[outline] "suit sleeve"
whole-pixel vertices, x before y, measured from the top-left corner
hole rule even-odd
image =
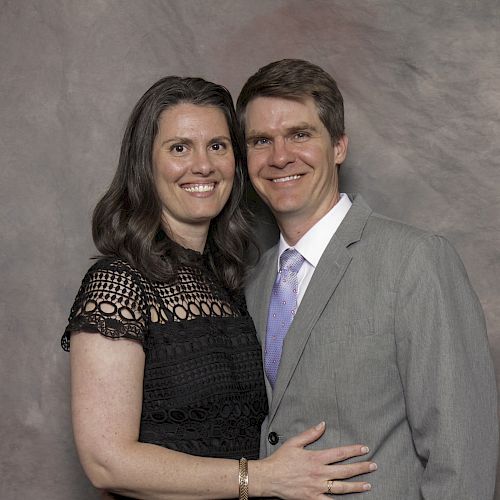
[[[497,393],[492,360],[490,355],[483,313],[477,297],[470,284],[462,262],[450,244],[444,238],[429,235],[418,243],[400,271],[397,287],[395,326],[399,368],[404,389],[408,417],[416,451],[425,467],[421,482],[421,495],[423,500],[444,500],[460,498],[489,500],[494,497],[498,441]]]

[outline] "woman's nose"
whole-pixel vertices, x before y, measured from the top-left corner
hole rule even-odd
[[[200,151],[194,156],[193,161],[192,169],[193,173],[200,174],[206,176],[212,173],[214,169],[211,159],[207,151]]]

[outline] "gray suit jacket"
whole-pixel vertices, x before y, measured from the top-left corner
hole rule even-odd
[[[327,423],[325,435],[310,447],[316,449],[359,443],[370,446],[369,457],[377,462],[379,470],[363,477],[372,483],[372,492],[348,496],[368,500],[488,500],[493,498],[498,447],[497,392],[482,310],[458,255],[445,239],[374,214],[357,195],[350,210],[323,254],[286,337],[274,392],[267,384],[270,409],[262,428],[261,455],[269,455],[288,438],[323,420]],[[268,306],[276,274],[277,250],[275,246],[264,255],[247,289],[247,303],[262,345],[265,341]],[[279,442],[272,445],[269,438],[270,432],[279,435]]]

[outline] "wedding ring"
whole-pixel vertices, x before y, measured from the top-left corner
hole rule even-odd
[[[327,494],[333,494],[333,489],[334,481],[332,480],[328,480],[327,483]]]

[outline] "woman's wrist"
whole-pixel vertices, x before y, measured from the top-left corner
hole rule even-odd
[[[248,460],[248,489],[250,497],[260,497],[267,496],[269,492],[265,489],[265,473],[264,460]]]

